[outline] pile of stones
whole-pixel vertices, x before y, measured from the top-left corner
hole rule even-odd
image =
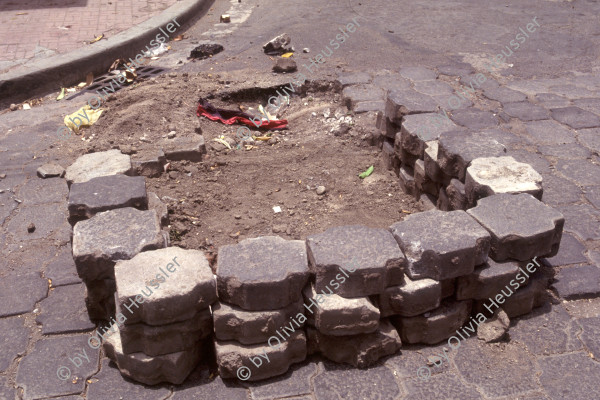
[[[473,316],[490,311],[485,303],[514,281],[533,257],[551,257],[557,253],[564,223],[563,215],[540,201],[542,194],[541,177],[528,165],[514,161],[499,142],[497,132],[462,130],[438,112],[437,106],[404,91],[389,91],[385,113],[378,114],[379,141],[387,167],[395,171],[404,190],[429,205],[427,212],[414,214],[386,229],[342,225],[298,241],[272,236],[253,238],[220,248],[214,274],[202,252],[170,247],[165,228],[169,221],[166,207],[155,194],[146,193],[144,178],[138,177],[127,156],[114,151],[82,156],[67,171],[66,178],[70,186],[69,217],[74,226],[72,248],[77,270],[87,287],[86,300],[91,319],[112,322],[104,331],[104,349],[125,376],[147,384],[182,383],[200,360],[215,357],[221,377],[260,380],[283,374],[293,365],[313,354],[362,368],[398,351],[403,343],[436,344],[452,336]],[[523,315],[542,304],[548,283],[547,275],[530,274],[500,306],[511,317]]]

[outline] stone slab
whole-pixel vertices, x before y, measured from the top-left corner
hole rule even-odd
[[[30,336],[30,331],[24,325],[24,318],[20,317],[0,318],[0,332],[2,332],[2,339],[0,339],[0,373],[8,369],[11,364],[17,357],[25,354]]]
[[[358,225],[333,227],[322,233],[308,236],[306,240],[311,270],[315,276],[315,289],[319,292],[326,290],[327,286],[340,281],[340,286],[334,293],[343,297],[359,297],[382,293],[385,287],[399,284],[402,280],[402,273],[406,264],[406,260],[395,240],[387,230],[370,228]],[[369,246],[364,245],[365,238],[370,238]]]
[[[527,282],[528,278],[519,273],[519,264],[511,261],[502,263],[498,263],[490,259],[486,263],[477,267],[474,272],[468,275],[457,278],[456,283],[456,300],[479,299],[487,299],[495,296],[511,282],[522,284]]]
[[[90,218],[97,213],[114,209],[128,207],[132,207],[140,209],[146,209],[148,205],[148,199],[146,191],[145,178],[141,176],[130,177],[123,175],[111,175],[94,178],[82,183],[73,183],[71,186],[68,199],[68,205],[69,213],[71,218]]]
[[[58,287],[51,290],[48,297],[40,302],[40,313],[36,318],[36,322],[42,325],[42,334],[46,335],[51,334],[60,334],[93,330],[95,326],[90,320],[86,308],[84,299],[85,295],[85,286],[82,284],[71,285]]]
[[[131,173],[132,168],[130,156],[121,153],[120,150],[113,149],[106,151],[86,154],[78,158],[72,165],[67,168],[65,178],[69,184],[85,182],[93,178],[103,176],[119,174],[126,174]]]
[[[438,106],[438,102],[430,96],[411,90],[392,90],[387,94],[385,113],[387,118],[389,118],[392,122],[400,124],[403,116],[412,114],[437,112]]]
[[[203,252],[198,250],[189,250],[176,247],[170,247],[162,249],[142,252],[129,260],[118,261],[114,268],[117,287],[117,306],[127,317],[125,324],[133,324],[141,322],[153,326],[163,325],[187,320],[193,317],[199,312],[207,308],[217,300],[216,285],[213,273]]]
[[[542,257],[550,257],[557,254],[564,224],[564,217],[560,212],[544,204],[529,194],[522,193],[517,195],[505,194],[499,194],[484,198],[479,200],[477,206],[466,211],[489,232],[492,238],[491,244],[490,257],[498,262],[510,259],[525,261],[537,256]]]
[[[306,310],[303,305],[302,299],[279,310],[255,311],[247,311],[235,306],[221,302],[215,303],[212,307],[214,322],[214,330],[217,340],[226,341],[234,340],[245,345],[264,343],[283,326],[288,324],[293,317],[297,321],[303,319],[298,314],[304,314]]]
[[[592,265],[576,266],[561,269],[555,276],[556,281],[552,285],[556,290],[560,298],[571,300],[586,298],[592,298],[600,296],[600,268]]]
[[[173,139],[165,139],[161,144],[161,148],[164,153],[167,160],[174,161],[180,161],[187,160],[193,162],[201,162],[204,154],[206,154],[206,150],[205,141],[202,135],[196,135],[192,137],[177,137]]]
[[[439,113],[429,113],[409,115],[404,117],[401,126],[401,134],[402,146],[404,150],[422,159],[425,147],[425,142],[427,142],[438,139],[441,133],[448,131],[456,130],[458,127],[442,111]]]
[[[438,210],[431,210],[426,212],[410,215],[403,221],[397,222],[389,228],[406,256],[408,262],[406,274],[412,279],[418,279],[429,278],[439,280],[448,279],[471,273],[476,265],[480,265],[486,260],[490,246],[490,235],[474,220],[461,210],[447,212]]]
[[[21,275],[12,275],[5,276],[0,279],[0,318],[31,312],[34,308],[36,303],[46,297],[48,293],[48,281],[40,277],[40,273],[28,273]]]
[[[480,130],[484,128],[496,127],[499,123],[498,118],[488,111],[485,111],[474,108],[467,108],[453,111],[452,116],[452,120],[457,124],[470,129],[476,130]]]
[[[79,276],[86,282],[91,280],[114,277],[113,266],[119,260],[124,260],[132,258],[137,254],[143,251],[166,247],[167,242],[162,232],[155,211],[142,211],[129,207],[99,213],[89,220],[78,222],[75,226],[73,232],[73,255]]]
[[[381,295],[377,296],[377,304],[380,310],[382,318],[388,317],[392,315],[398,315],[406,317],[416,316],[439,307],[442,294],[442,284],[432,279],[426,279],[412,280],[405,275],[403,284],[396,286],[388,287]]]
[[[522,102],[507,103],[503,104],[503,111],[511,117],[516,118],[522,121],[544,120],[550,118],[550,112],[546,109],[538,105],[533,104],[526,101],[520,101]]]
[[[331,291],[316,292],[313,285],[309,284],[305,288],[303,292],[306,305],[311,308],[305,312],[309,325],[314,327],[322,334],[333,336],[340,336],[355,335],[374,332],[379,327],[380,312],[367,297],[361,297],[349,299],[340,296]]]
[[[308,329],[308,337],[319,353],[331,360],[336,362],[349,364],[359,368],[365,368],[372,365],[377,362],[380,358],[397,353],[401,347],[402,343],[397,331],[386,319],[382,320],[378,329],[372,333],[348,336],[329,336],[311,328]]]
[[[68,245],[61,247],[56,256],[45,269],[44,276],[50,280],[52,288],[60,286],[73,284],[82,282],[80,278],[78,277],[76,267],[72,255],[71,245],[69,243]]]
[[[470,202],[468,201],[466,189],[464,184],[457,179],[451,179],[449,184],[445,190],[448,198],[449,204],[451,210],[465,210],[470,207]]]
[[[577,107],[572,106],[563,108],[552,109],[551,112],[552,118],[559,122],[569,126],[574,129],[595,128],[600,127],[600,117],[590,112]]]

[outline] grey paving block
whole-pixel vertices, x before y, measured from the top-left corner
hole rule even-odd
[[[555,276],[556,281],[552,284],[561,298],[570,299],[591,298],[600,296],[600,268],[590,265],[584,266],[577,266],[562,268]]]
[[[451,117],[453,121],[459,125],[472,129],[477,130],[485,128],[496,127],[499,123],[498,118],[488,111],[484,111],[474,108],[469,108],[467,109],[457,110],[453,112]]]
[[[539,151],[546,157],[554,157],[560,159],[590,159],[593,153],[588,149],[576,143],[566,143],[568,144],[550,145],[538,146]]]
[[[401,75],[397,73],[386,73],[381,75],[375,76],[373,79],[372,84],[386,91],[386,93],[391,90],[407,90],[411,89],[411,85],[410,80],[406,79]]]
[[[363,334],[346,336],[330,336],[308,327],[307,333],[309,341],[313,342],[318,352],[328,359],[336,362],[349,364],[359,368],[365,368],[373,364],[383,357],[394,354],[400,350],[402,344],[398,333],[389,321],[384,319],[380,323],[378,328],[375,332]]]
[[[20,317],[12,317],[0,319],[0,332],[2,332],[2,339],[0,339],[0,372],[7,370],[11,364],[17,357],[22,355],[26,352],[30,334],[29,330],[24,325],[24,319]],[[2,387],[0,384],[0,396],[2,393]]]
[[[490,234],[492,238],[491,243],[490,257],[498,262],[510,259],[522,261],[529,260],[536,256],[543,257],[550,257],[557,254],[565,219],[560,212],[542,203],[529,194],[522,193],[517,195],[499,194],[484,198],[479,200],[476,207],[470,209],[466,212],[480,223]]]
[[[314,285],[308,284],[303,291],[305,303],[307,305],[318,304],[305,312],[308,321],[308,325],[314,327],[323,334],[331,336],[340,336],[355,335],[374,332],[379,326],[380,312],[367,297],[361,297],[349,299],[328,292],[318,293],[314,290]]]
[[[302,361],[306,358],[307,350],[306,337],[303,331],[297,331],[276,345],[270,346],[265,343],[256,345],[242,345],[234,341],[215,341],[215,352],[220,376],[225,379],[249,376],[243,380],[253,381],[262,380],[283,374],[288,371],[291,365]],[[238,375],[240,368],[242,372]]]
[[[35,343],[33,350],[20,361],[16,377],[16,385],[24,389],[23,399],[29,400],[83,393],[85,386],[86,380],[98,371],[99,357],[99,350],[92,349],[87,343],[89,335],[80,334],[73,336],[54,338],[42,338]],[[64,379],[59,379],[60,375]]]
[[[350,109],[354,110],[354,109],[359,102],[372,101],[379,101],[384,100],[385,93],[384,90],[372,85],[364,85],[360,85],[350,86],[345,87],[342,92],[342,96],[344,104]]]
[[[598,98],[593,97],[591,98],[586,98],[576,99],[573,101],[574,105],[582,109],[593,113],[597,115],[600,115],[600,99]]]
[[[480,225],[463,211],[454,211],[448,212],[437,210],[431,210],[426,212],[410,215],[403,220],[392,225],[390,229],[405,255],[408,261],[406,274],[412,279],[432,278],[439,281],[471,273],[475,266],[485,262],[490,246],[490,236]]]
[[[102,152],[89,153],[79,157],[72,165],[67,168],[65,178],[69,184],[84,182],[96,177],[119,174],[126,174],[131,173],[132,166],[130,156],[121,153],[120,150],[115,149]]]
[[[392,90],[387,93],[385,114],[393,123],[401,123],[402,117],[406,115],[422,113],[429,113],[436,112],[439,105],[437,101],[430,96],[411,90]]]
[[[160,145],[162,150],[164,153],[167,160],[174,161],[181,161],[185,160],[193,162],[201,162],[204,154],[206,154],[206,150],[205,141],[202,135],[197,135],[193,136],[176,137],[172,139],[164,139]]]
[[[581,326],[583,331],[579,336],[581,340],[590,353],[595,355],[600,354],[600,344],[597,340],[600,334],[600,317],[593,317],[591,318],[583,318],[577,320],[577,324]]]
[[[358,101],[353,109],[355,113],[378,112],[384,112],[386,103],[385,100],[376,100],[372,101]]]
[[[296,240],[289,241],[273,236],[266,236],[258,238],[246,239],[235,245],[226,245],[219,248],[217,267],[217,287],[220,301],[238,306],[249,311],[276,310],[284,307],[301,299],[301,291],[308,280],[309,272],[305,242]]]
[[[556,167],[557,171],[568,179],[581,186],[594,185],[600,185],[600,166],[587,160],[558,160]]]
[[[272,378],[259,382],[247,384],[251,393],[252,398],[258,400],[268,400],[284,398],[292,398],[295,400],[309,400],[313,399],[310,395],[312,390],[311,378],[317,374],[318,370],[318,364],[312,363],[295,364],[291,366],[287,373],[280,377]],[[305,395],[307,397],[295,397]]]
[[[525,123],[526,132],[532,142],[536,144],[547,145],[570,143],[575,142],[576,138],[575,133],[557,122],[550,120],[541,120],[539,121],[533,121]]]
[[[353,72],[349,73],[343,73],[339,74],[335,82],[342,87],[353,85],[362,84],[367,84],[371,82],[372,78],[369,73],[365,72]]]
[[[521,393],[539,389],[536,376],[530,372],[535,370],[535,363],[528,355],[522,344],[510,343],[504,346],[482,346],[475,338],[462,341],[460,347],[456,351],[454,362],[464,382],[478,387],[480,392],[489,398],[504,396],[513,399],[522,398]],[[511,354],[512,362],[506,362],[506,354]]]
[[[150,400],[163,400],[169,396],[171,391],[166,387],[150,387],[124,378],[114,364],[111,364],[109,359],[103,359],[101,363],[101,371],[96,374],[88,385],[86,396],[88,400],[104,400],[109,398],[116,399],[131,399],[142,398]]]
[[[387,170],[393,170],[395,166],[394,164],[395,160],[394,148],[392,144],[387,141],[386,140],[383,144],[382,149],[382,157],[384,165]]]
[[[540,106],[525,101],[510,103],[503,103],[503,111],[511,117],[520,119],[522,121],[531,121],[549,119],[550,117],[550,112],[546,109]]]
[[[333,227],[322,233],[308,236],[306,240],[311,270],[315,276],[315,289],[319,292],[323,291],[330,292],[325,288],[339,282],[340,287],[335,289],[335,293],[343,297],[359,297],[382,293],[385,287],[398,284],[402,281],[402,273],[406,264],[406,260],[391,233],[384,229],[375,229],[357,225]],[[369,246],[364,246],[364,241],[366,237],[370,238]]]
[[[491,100],[495,100],[501,103],[521,102],[526,100],[527,96],[520,92],[504,87],[500,87],[496,88],[490,88],[484,91],[484,96]]]
[[[80,278],[78,277],[76,267],[72,255],[71,245],[69,243],[68,245],[61,247],[56,256],[45,269],[44,276],[50,280],[53,287],[68,285],[82,282]]]
[[[435,95],[431,97],[436,100],[440,106],[442,110],[450,111],[461,110],[470,108],[474,105],[472,101],[461,96],[455,94],[451,95],[447,94],[443,94],[441,95]]]
[[[435,182],[426,174],[424,161],[420,159],[415,162],[414,169],[414,181],[416,188],[419,193],[425,193],[437,197],[439,190],[440,184]],[[435,203],[434,203],[432,208],[435,208]],[[421,196],[422,199],[426,196]]]
[[[94,178],[82,183],[75,183],[71,185],[68,200],[68,206],[70,217],[86,218],[90,218],[97,213],[114,209],[128,207],[134,207],[140,209],[146,209],[148,205],[148,199],[146,191],[145,178],[141,176],[131,177],[123,175],[112,175]]]
[[[429,80],[427,81],[417,81],[414,83],[414,87],[418,92],[432,96],[445,95],[452,95],[454,91],[452,87],[446,83],[442,81],[436,80]]]
[[[557,305],[545,304],[545,305],[518,319],[519,320],[510,327],[510,335],[512,340],[526,345],[529,352],[535,355],[543,355],[558,354],[580,350],[583,348],[583,344],[578,338],[581,334],[581,328],[577,322],[567,313],[562,305]]]
[[[86,308],[84,299],[85,295],[85,286],[81,283],[51,289],[48,297],[40,302],[40,313],[36,318],[36,322],[42,325],[42,335],[80,332],[94,329],[95,325],[90,320]]]
[[[23,205],[37,205],[51,203],[57,203],[64,202],[69,192],[68,186],[64,179],[57,178],[53,179],[44,179],[32,178],[19,188],[16,197],[23,201]]]
[[[73,232],[73,255],[79,276],[86,282],[98,279],[114,277],[114,265],[117,261],[131,259],[139,252],[166,247],[166,242],[156,215],[155,211],[142,211],[129,207],[99,213],[90,219],[76,223]]]
[[[7,231],[15,242],[20,242],[48,238],[64,239],[63,234],[61,230],[66,222],[66,204],[62,203],[52,203],[33,206],[21,206],[13,215],[11,219],[6,225]],[[32,222],[35,226],[35,231],[28,233],[28,227]]]
[[[584,240],[596,240],[600,239],[600,212],[591,206],[586,204],[574,205],[569,204],[567,205],[561,205],[557,207],[564,216],[565,218],[565,224],[564,231],[573,233],[581,239]]]
[[[159,356],[151,357],[141,353],[124,354],[122,348],[120,335],[117,327],[116,333],[108,336],[103,344],[104,351],[111,360],[117,364],[120,372],[124,376],[147,385],[155,385],[162,382],[166,382],[174,384],[181,384],[196,366],[202,358],[202,342],[197,342],[197,344],[184,351]]]
[[[447,339],[455,333],[469,318],[471,311],[471,301],[456,301],[444,300],[440,307],[430,312],[414,317],[401,317],[397,316],[391,317],[392,322],[398,330],[403,343],[416,344],[414,343],[435,344]]]
[[[469,205],[475,205],[478,200],[495,194],[506,193],[512,194],[523,193],[528,193],[540,200],[542,199],[542,176],[535,171],[529,164],[521,163],[509,156],[502,157],[478,158],[472,161],[466,172],[464,191],[465,190]],[[447,187],[446,191],[450,195]]]
[[[469,75],[475,72],[471,64],[463,62],[451,61],[450,63],[442,65],[437,67],[438,73],[451,76],[462,76]]]
[[[473,203],[469,203],[465,186],[463,183],[456,179],[452,179],[449,184],[445,189],[448,198],[449,204],[451,210],[466,210]]]
[[[40,273],[29,273],[18,276],[12,275],[5,276],[0,279],[0,317],[6,317],[31,312],[34,308],[36,303],[47,296],[48,292],[48,281],[40,277]]]
[[[600,366],[590,358],[586,352],[575,353],[544,357],[538,360],[539,367],[542,372],[539,378],[540,382],[552,400],[558,400],[567,398],[574,400],[585,400],[589,399],[591,393],[595,393],[600,375]]]
[[[131,155],[131,162],[133,174],[148,177],[160,177],[164,172],[164,167],[167,163],[167,159],[163,149],[154,149],[143,151]]]
[[[416,378],[408,379],[404,381],[406,387],[408,392],[408,398],[423,399],[438,397],[448,399],[480,400],[481,396],[475,388],[464,383],[456,373],[448,373],[434,376],[426,381]]]
[[[403,149],[409,153],[417,156],[422,159],[424,155],[425,144],[426,142],[438,139],[441,133],[454,130],[458,128],[443,112],[437,113],[429,113],[410,115],[404,117],[401,127],[401,137]]]
[[[599,209],[600,209],[600,187],[595,186],[597,187],[589,187],[585,188],[584,196],[592,205]]]
[[[424,152],[424,166],[426,175],[432,180],[439,183],[443,181],[444,177],[442,172],[437,162],[438,152],[438,141],[437,140],[433,141],[426,142]]]
[[[579,240],[569,233],[563,233],[559,250],[556,256],[546,259],[546,260],[551,266],[556,267],[581,263],[587,263],[588,261],[584,254],[586,247]]]
[[[552,93],[536,93],[535,98],[540,104],[549,109],[556,108],[566,107],[571,105],[571,101],[565,97]]]
[[[408,165],[403,161],[403,163],[400,167],[398,176],[400,186],[405,193],[412,196],[416,199],[419,199],[420,195],[420,191],[418,187],[417,188],[417,183],[414,177],[414,172],[413,168]],[[416,160],[415,163],[416,166]]]
[[[409,79],[415,82],[435,80],[437,77],[437,73],[433,70],[424,67],[416,66],[409,66],[400,68],[399,72],[404,78]]]
[[[399,315],[405,317],[410,317],[425,313],[439,307],[442,295],[442,284],[432,279],[426,279],[412,280],[405,275],[403,284],[396,286],[388,287],[381,295],[377,296],[377,304],[381,312],[381,318],[388,317],[392,315]]]
[[[222,341],[234,340],[246,345],[264,343],[282,327],[290,323],[290,319],[303,320],[303,318],[298,315],[307,313],[301,298],[299,301],[292,303],[284,308],[278,310],[260,311],[247,311],[235,306],[220,302],[215,303],[212,307],[214,322],[214,330],[216,338]]]
[[[129,260],[118,261],[114,268],[117,288],[117,306],[127,318],[126,324],[133,324],[141,322],[153,326],[169,324],[187,320],[195,316],[199,312],[205,309],[217,300],[216,285],[213,273],[203,252],[198,250],[188,250],[175,247],[142,252]]]
[[[230,381],[224,382],[222,378],[218,375],[213,378],[213,374],[206,366],[202,366],[197,367],[183,384],[178,386],[173,389],[173,393],[169,399],[176,400],[192,400],[201,399],[224,400],[247,400],[249,395],[247,389],[241,385],[241,381]]]
[[[321,400],[353,399],[396,399],[402,393],[399,388],[393,373],[389,369],[382,366],[374,366],[371,368],[363,370],[359,370],[350,366],[335,364],[326,360],[320,368],[321,372],[314,378],[314,394],[315,398]],[[375,393],[379,396],[374,398]]]
[[[499,87],[499,83],[497,81],[486,76],[481,73],[474,74],[461,76],[460,83],[464,86],[468,88],[463,90],[471,93],[475,90],[486,90]]]
[[[578,130],[577,134],[579,142],[583,145],[592,150],[600,154],[600,128],[594,128],[592,129],[584,129]]]
[[[459,180],[464,181],[467,168],[473,159],[487,157],[496,157],[505,155],[506,149],[504,145],[487,135],[472,131],[453,131],[451,132],[445,132],[440,135],[438,153],[438,163],[443,172],[452,177],[457,177]]]
[[[578,186],[567,180],[552,173],[543,173],[543,185],[544,191],[542,199],[544,203],[554,207],[563,204],[579,202],[581,199],[582,190]]]
[[[9,387],[7,382],[6,384],[6,379],[0,377],[0,399],[5,400],[11,400],[15,399],[17,395],[15,389],[11,386]]]
[[[63,167],[57,164],[50,163],[46,163],[41,166],[37,169],[37,175],[41,178],[45,179],[55,177],[63,177],[66,171]]]
[[[198,340],[207,338],[213,331],[213,325],[211,313],[207,308],[205,310],[197,312],[195,316],[187,320],[159,326],[153,326],[142,323],[132,324],[126,324],[120,327],[121,343],[122,349],[124,354],[138,353],[141,352],[149,356],[159,356],[186,350],[194,346]]]
[[[472,274],[457,278],[456,283],[456,300],[477,299],[481,299],[486,300],[494,297],[511,282],[522,284],[528,280],[525,275],[519,273],[519,264],[511,261],[502,263],[497,263],[489,258],[486,263],[477,267]],[[519,279],[515,278],[519,275]]]
[[[592,128],[600,127],[600,117],[588,111],[582,110],[580,107],[571,107],[559,108],[551,110],[552,118],[559,122],[569,126],[575,129]]]

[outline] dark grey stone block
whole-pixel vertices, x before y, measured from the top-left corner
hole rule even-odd
[[[17,276],[13,274],[0,278],[0,317],[6,317],[31,312],[34,308],[36,303],[47,296],[48,292],[48,283],[46,279],[41,278],[39,273],[29,273]]]
[[[448,199],[451,210],[466,210],[470,205],[467,199],[467,194],[465,190],[465,185],[457,179],[452,179],[449,184],[445,189]]]
[[[56,287],[78,283],[82,282],[80,278],[78,277],[76,267],[72,255],[71,245],[69,243],[68,245],[61,247],[56,256],[45,269],[44,276],[49,279],[50,279],[52,287]]]
[[[454,211],[448,212],[436,210],[431,210],[426,212],[410,215],[403,220],[394,224],[389,228],[398,242],[408,261],[407,274],[411,279],[431,278],[439,281],[469,274],[473,271],[475,266],[485,262],[490,248],[490,237],[487,231],[463,211]]]
[[[418,81],[414,83],[414,87],[418,92],[432,96],[445,95],[452,95],[453,91],[452,87],[446,83],[442,81],[436,80],[429,80],[427,81]]]
[[[409,166],[403,164],[399,170],[399,183],[405,193],[412,196],[417,200],[420,196],[420,192],[418,187],[414,178],[414,170]]]
[[[578,319],[577,323],[582,327],[583,331],[579,336],[581,340],[593,355],[600,354],[600,343],[597,338],[600,337],[600,317],[593,317],[591,318],[586,318]]]
[[[451,62],[451,63],[443,65],[437,67],[438,73],[451,76],[462,76],[469,75],[475,72],[471,64],[466,63],[462,62]]]
[[[445,132],[440,135],[438,153],[438,163],[442,171],[451,177],[455,177],[464,182],[467,168],[473,159],[485,157],[496,157],[505,155],[506,147],[490,136],[471,131],[453,131],[451,132]]]
[[[57,203],[64,202],[69,192],[66,180],[57,178],[51,179],[34,179],[36,178],[28,180],[17,192],[17,196],[16,197],[23,201],[23,205],[35,205],[51,203]]]
[[[583,145],[599,154],[600,154],[600,128],[595,128],[593,129],[584,129],[578,130],[577,134],[579,142]]]
[[[521,102],[526,100],[527,96],[520,92],[504,87],[500,87],[496,88],[490,88],[484,91],[484,96],[491,100],[495,100],[501,103]]]
[[[167,160],[174,161],[178,161],[187,160],[193,162],[201,162],[204,154],[206,154],[206,150],[205,141],[202,135],[194,135],[196,136],[180,137],[176,137],[172,139],[164,139],[161,145],[162,150],[164,153]]]
[[[387,230],[370,228],[358,225],[333,227],[322,233],[309,236],[306,240],[310,262],[311,271],[315,276],[315,288],[319,293],[329,285],[341,280],[340,287],[334,292],[343,297],[356,297],[367,296],[382,293],[386,287],[399,284],[402,280],[406,260],[395,240]],[[371,238],[370,246],[364,246],[365,237]]]
[[[590,112],[577,107],[565,107],[551,110],[552,118],[575,129],[592,128],[600,127],[600,117]]]
[[[594,266],[589,265],[585,266],[581,266],[567,267],[560,270],[555,277],[556,281],[552,285],[556,290],[558,294],[561,298],[572,300],[572,299],[591,298],[600,296],[600,268]]]
[[[394,161],[395,155],[393,146],[390,142],[386,141],[383,143],[382,152],[382,156],[384,167],[388,170],[393,170],[394,168]]]
[[[400,75],[415,82],[436,80],[438,74],[433,70],[424,67],[416,66],[412,66],[410,67],[404,67],[399,70]]]
[[[576,143],[565,143],[567,144],[549,145],[539,146],[539,150],[544,156],[549,157],[555,157],[559,159],[590,159],[593,153],[588,149]]]
[[[489,258],[486,263],[477,267],[471,274],[457,278],[456,283],[456,300],[477,299],[481,299],[486,300],[494,297],[503,289],[516,277],[519,272],[519,265],[514,262],[497,263]],[[521,283],[527,282],[527,278],[523,276],[523,282],[519,281]]]
[[[385,91],[377,87],[370,85],[356,85],[354,86],[348,86],[343,89],[342,94],[343,101],[346,106],[350,109],[354,110],[358,103],[362,102],[371,101],[379,101],[384,100]]]
[[[95,325],[90,320],[86,308],[84,299],[85,295],[85,286],[82,284],[71,285],[58,287],[52,290],[47,298],[41,301],[40,306],[40,314],[36,318],[36,322],[42,325],[42,334],[46,335],[88,331],[94,329]]]
[[[144,176],[139,176],[131,177],[123,175],[111,175],[91,179],[85,182],[72,184],[69,192],[68,205],[69,213],[71,218],[89,218],[98,213],[114,209],[128,207],[134,207],[140,209],[146,209],[148,205],[148,201]]]
[[[459,125],[472,129],[477,130],[485,128],[496,127],[499,123],[498,118],[488,111],[484,111],[474,108],[469,108],[467,109],[457,110],[452,113],[452,120]]]
[[[440,185],[435,182],[426,174],[424,161],[420,159],[415,162],[414,171],[414,179],[416,187],[419,193],[425,193],[437,197],[439,190]],[[435,202],[434,205],[435,208]]]
[[[587,160],[558,160],[556,166],[556,170],[561,174],[581,186],[596,185],[600,185],[600,166]]]
[[[382,318],[388,317],[392,315],[398,315],[406,317],[416,316],[439,307],[442,295],[442,283],[431,279],[426,279],[412,280],[405,276],[404,281],[401,285],[386,288],[384,292],[377,297],[377,304],[380,310]]]
[[[586,247],[577,239],[572,235],[568,233],[564,233],[562,237],[559,250],[556,256],[546,259],[546,260],[551,266],[556,267],[580,263],[587,263],[588,261],[584,254]]]
[[[600,187],[595,186],[593,187],[589,187],[585,188],[585,196],[588,201],[597,208],[600,209]]]
[[[517,118],[523,121],[529,121],[549,119],[550,117],[550,112],[546,109],[537,105],[530,103],[526,101],[521,101],[523,102],[507,103],[503,104],[503,109],[505,113],[514,118]]]
[[[387,95],[385,114],[391,121],[398,124],[402,122],[402,117],[406,115],[422,113],[429,113],[436,112],[438,108],[438,102],[430,96],[411,90],[392,90]]]
[[[566,398],[574,400],[586,400],[590,398],[590,394],[596,392],[600,375],[600,368],[596,362],[590,358],[587,352],[579,352],[575,353],[538,358],[539,367],[542,372],[539,378],[540,382],[543,386],[546,393],[554,400],[562,399]],[[568,373],[565,371],[576,371],[576,373]]]
[[[543,186],[544,192],[542,198],[543,202],[551,206],[555,207],[561,204],[566,204],[578,202],[581,200],[582,191],[579,187],[568,180],[560,177],[553,173],[543,173]]]
[[[536,93],[535,98],[539,103],[545,107],[550,109],[570,106],[571,104],[570,100],[562,96],[552,93]]]
[[[26,352],[30,334],[29,330],[24,325],[24,319],[17,317],[0,319],[0,330],[3,336],[2,343],[0,347],[0,372],[5,371],[17,357],[22,355]],[[0,400],[2,393],[2,386],[0,386]]]
[[[194,400],[201,399],[224,400],[247,400],[249,395],[247,389],[241,385],[241,382],[232,381],[224,382],[220,376],[215,376],[209,368],[201,365],[195,369],[182,385],[173,388],[173,393],[169,399],[176,400]],[[280,386],[288,382],[278,381],[276,386]],[[124,399],[129,398],[124,395]]]
[[[344,73],[340,74],[336,80],[336,82],[339,86],[343,88],[347,86],[361,84],[367,84],[372,80],[371,75],[365,72],[353,72],[351,73]]]
[[[511,259],[526,261],[536,256],[543,257],[550,257],[557,254],[565,219],[560,212],[542,203],[529,194],[498,194],[478,200],[476,207],[470,209],[466,212],[490,232],[492,239],[491,244],[490,257],[497,262]]]
[[[596,240],[600,239],[600,212],[591,206],[586,204],[575,205],[569,204],[567,205],[561,205],[557,207],[564,216],[565,218],[565,231],[573,233],[583,240]]]
[[[442,112],[438,113],[428,113],[405,116],[402,123],[401,134],[402,146],[405,151],[422,159],[424,155],[425,143],[433,140],[437,140],[443,132],[451,131],[459,128]]]
[[[308,280],[309,272],[305,242],[299,240],[287,241],[279,237],[271,236],[247,239],[235,245],[226,245],[219,248],[217,268],[217,284],[219,299],[224,302],[238,306],[247,311],[277,310],[301,299],[301,291]]]
[[[575,133],[554,121],[552,120],[542,120],[538,121],[525,122],[525,125],[527,133],[533,144],[549,145],[556,144],[573,143],[576,139]]]

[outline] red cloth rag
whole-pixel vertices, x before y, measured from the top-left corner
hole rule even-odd
[[[246,113],[240,111],[223,109],[217,108],[211,105],[206,99],[200,98],[197,113],[197,117],[204,116],[213,121],[220,121],[225,124],[230,125],[237,123],[244,124],[251,127],[269,130],[280,129],[287,127],[287,120],[272,120],[266,121],[260,120],[261,125],[257,126],[253,121],[253,117]]]

